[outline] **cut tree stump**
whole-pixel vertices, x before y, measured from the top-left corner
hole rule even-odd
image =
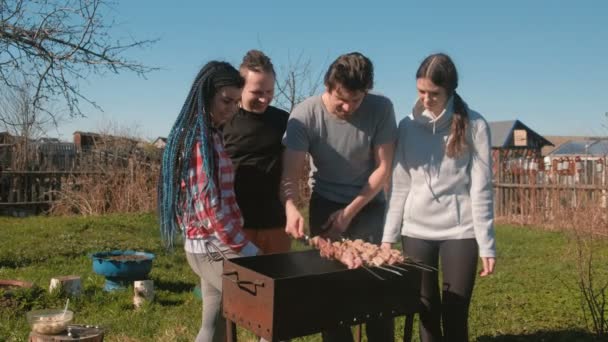
[[[73,275],[68,276],[63,276],[55,277],[51,279],[49,288],[49,292],[62,291],[66,294],[70,296],[80,296],[82,288],[81,283],[81,277]]]
[[[154,285],[153,280],[143,280],[139,281],[134,281],[134,293],[133,302],[136,309],[142,306],[144,302],[148,301],[152,301],[154,298]]]

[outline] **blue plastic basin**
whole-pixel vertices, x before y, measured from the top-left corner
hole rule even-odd
[[[152,262],[156,255],[149,253],[130,250],[113,250],[115,251],[93,253],[91,257],[93,260],[93,268],[94,272],[106,277],[105,289],[109,291],[125,287],[127,284],[136,280],[145,280],[152,268]]]

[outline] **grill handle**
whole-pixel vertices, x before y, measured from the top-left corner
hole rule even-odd
[[[260,280],[248,281],[250,280],[240,280],[239,277],[238,272],[235,270],[226,270],[223,274],[224,277],[230,281],[234,283],[241,288],[242,288],[247,285],[253,285],[255,290],[256,287],[264,287],[264,282]]]

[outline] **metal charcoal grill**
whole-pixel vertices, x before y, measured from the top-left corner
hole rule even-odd
[[[408,271],[402,271],[400,275],[374,268],[374,272],[382,275],[383,280],[378,279],[362,268],[349,270],[339,262],[322,258],[317,250],[275,254],[229,259],[224,262],[223,289],[223,313],[227,320],[229,340],[235,340],[235,323],[270,341],[284,340],[315,333],[331,328],[356,324],[376,319],[411,314],[417,311],[420,289],[420,269],[410,265],[399,266]]]

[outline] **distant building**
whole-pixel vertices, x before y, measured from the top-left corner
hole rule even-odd
[[[77,131],[73,133],[73,141],[76,147],[77,151],[84,151],[97,150],[110,151],[124,155],[129,155],[139,148],[141,141],[136,139],[105,134]]]
[[[68,170],[72,168],[76,157],[75,147],[73,143],[63,142],[56,138],[42,138],[35,140],[27,139],[27,149],[24,149],[25,138],[13,136],[6,132],[0,132],[0,167],[5,170],[9,169],[30,170]]]
[[[158,148],[160,149],[164,149],[166,145],[167,141],[167,138],[165,137],[158,137],[158,138],[154,140],[153,145]]]
[[[505,121],[489,122],[491,135],[493,166],[494,177],[499,178],[506,173],[517,173],[528,169],[528,167],[537,168],[541,162],[542,148],[546,146],[554,146],[551,142],[518,120]]]
[[[553,146],[553,143],[531,129],[520,121],[518,120],[513,120],[509,121],[505,121],[489,122],[492,139],[492,149],[511,150],[525,152],[532,151],[534,155],[540,156],[542,148],[546,146]]]
[[[58,170],[65,171],[73,169],[76,158],[76,149],[74,143],[66,142],[62,142],[57,139],[51,138],[43,138],[38,140],[34,143],[38,167],[39,169],[46,170]]]
[[[561,145],[551,152],[549,155],[554,157],[561,156],[575,156],[594,157],[598,158],[608,156],[608,137],[602,138],[589,139],[578,141],[569,141]]]
[[[14,147],[13,137],[7,132],[0,132],[0,169],[8,169],[11,165],[12,155],[13,145]]]
[[[13,139],[12,135],[5,131],[6,132],[0,132],[0,144],[11,144],[13,143]]]
[[[562,143],[552,151],[546,155],[544,159],[545,169],[550,171],[555,177],[560,176],[561,183],[572,184],[594,184],[605,185],[607,182],[607,175],[605,170],[608,153],[608,137],[596,137],[592,138],[578,137],[569,137],[574,138]],[[602,200],[603,206],[607,205],[605,195]]]
[[[575,139],[567,141],[561,144],[547,155],[544,160],[547,167],[551,167],[556,171],[561,171],[573,174],[582,172],[591,173],[592,168],[598,171],[603,170],[608,154],[608,137],[593,137],[595,138]]]
[[[542,149],[542,155],[546,156],[550,154],[554,151],[560,148],[562,145],[576,142],[577,143],[582,143],[584,144],[589,141],[593,141],[605,139],[608,137],[592,136],[545,136],[546,139],[552,142],[554,146],[547,146]]]

